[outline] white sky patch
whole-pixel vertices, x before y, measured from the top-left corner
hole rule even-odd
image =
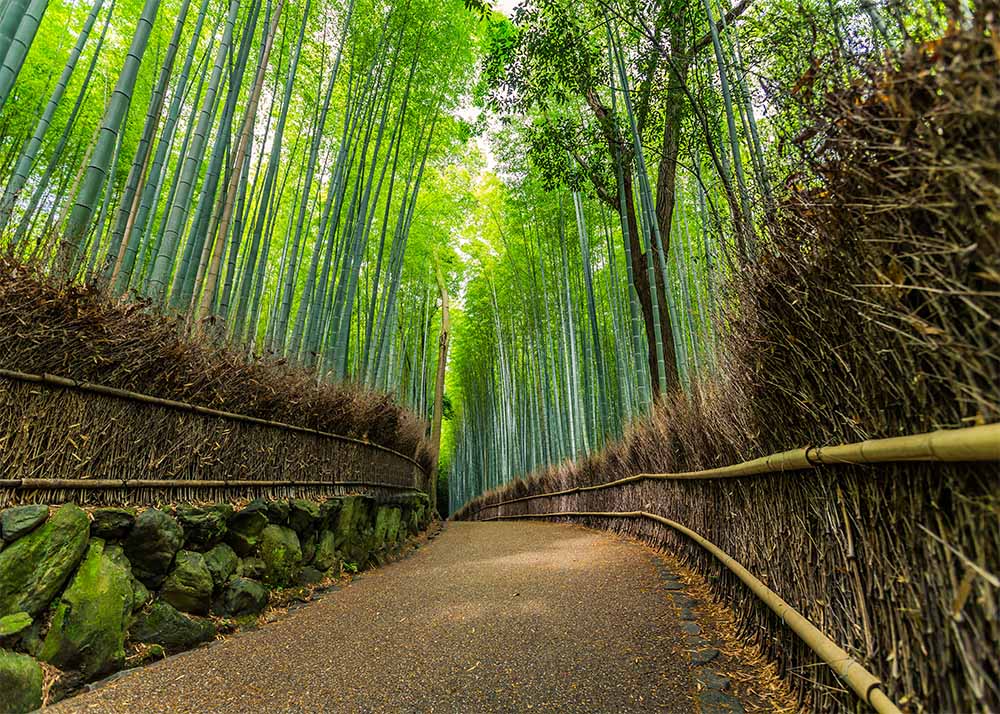
[[[521,4],[521,0],[497,0],[494,5],[495,9],[500,12],[501,12],[509,17],[511,14],[514,8]]]

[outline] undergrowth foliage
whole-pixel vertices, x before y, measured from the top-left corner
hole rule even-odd
[[[720,481],[644,482],[613,489],[490,507],[499,500],[610,481],[636,473],[688,471],[724,465],[795,447],[839,443],[996,421],[1000,416],[1000,39],[994,3],[980,5],[974,25],[893,57],[845,90],[830,96],[814,111],[813,130],[798,137],[805,161],[768,226],[770,243],[754,270],[741,275],[720,375],[688,396],[666,399],[619,442],[590,459],[549,469],[466,504],[457,519],[562,511],[648,510],[679,521],[722,547],[884,680],[887,692],[908,712],[1000,710],[1000,670],[987,642],[999,641],[1000,544],[995,534],[1000,495],[995,464],[820,468],[815,472]],[[621,531],[678,551],[711,579],[720,597],[735,605],[745,632],[779,663],[806,710],[831,712],[859,706],[810,651],[733,577],[695,545],[657,524],[637,520],[587,519],[590,525]]]
[[[397,404],[389,394],[364,389],[350,383],[319,383],[305,372],[281,362],[254,359],[243,352],[218,345],[214,340],[189,339],[176,319],[162,316],[141,302],[108,300],[96,287],[48,279],[31,266],[0,257],[0,368],[31,373],[46,373],[130,391],[366,440],[412,456],[426,467],[430,460],[423,421]]]

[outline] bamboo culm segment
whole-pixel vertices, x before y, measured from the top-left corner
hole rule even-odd
[[[642,511],[618,512],[590,512],[569,511],[509,516],[493,516],[482,520],[511,520],[524,518],[577,517],[621,518],[647,518],[686,535],[708,551],[736,576],[784,622],[788,625],[811,650],[821,657],[834,672],[861,698],[880,714],[902,714],[900,710],[881,689],[881,681],[866,669],[786,602],[734,559],[708,540],[679,523],[660,516]]]

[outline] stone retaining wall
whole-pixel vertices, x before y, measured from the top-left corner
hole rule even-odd
[[[430,519],[427,497],[421,494],[382,502],[360,495],[323,500],[253,501],[239,510],[228,504],[145,509],[99,508],[88,512],[71,503],[55,508],[43,505],[18,506],[0,512],[0,714],[30,712],[43,704],[43,682],[48,683],[49,703],[94,680],[141,661],[188,649],[257,618],[280,593],[296,587],[309,587],[378,562],[426,527]]]

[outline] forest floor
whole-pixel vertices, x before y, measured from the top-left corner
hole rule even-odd
[[[146,712],[518,712],[522,711],[581,712],[787,712],[787,695],[762,660],[738,644],[723,612],[706,600],[702,586],[678,564],[645,547],[608,534],[563,524],[511,523],[449,523],[440,537],[408,558],[366,573],[351,584],[260,628],[116,677],[90,692],[59,704],[55,711]]]

